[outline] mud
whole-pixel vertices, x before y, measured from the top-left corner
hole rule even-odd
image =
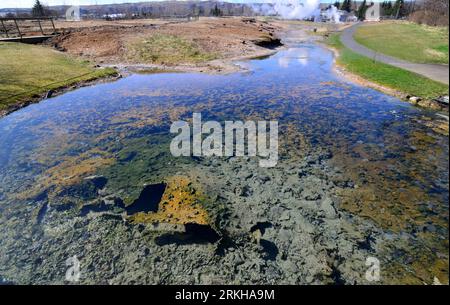
[[[121,22],[103,23],[96,24],[89,21],[84,21],[73,27],[66,25],[62,33],[48,43],[59,50],[76,56],[80,56],[102,65],[115,66],[125,70],[146,70],[151,69],[156,70],[197,71],[215,73],[229,73],[237,70],[236,66],[232,65],[231,60],[247,58],[271,54],[274,48],[281,46],[280,40],[276,37],[276,33],[280,28],[265,21],[259,20],[252,22],[247,22],[245,18],[233,17],[225,18],[201,18],[197,21],[187,22],[145,22],[138,20],[125,23]],[[131,62],[126,55],[131,42],[156,34],[174,35],[193,43],[203,52],[217,55],[218,59],[211,61],[195,63],[174,63],[154,64],[143,62]]]

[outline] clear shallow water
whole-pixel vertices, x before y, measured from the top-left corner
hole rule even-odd
[[[93,136],[113,131],[120,132],[121,124],[118,118],[131,117],[138,122],[138,116],[155,118],[154,113],[160,110],[157,125],[170,125],[170,115],[182,107],[192,107],[192,110],[207,108],[204,115],[221,117],[225,113],[232,116],[223,119],[235,119],[257,115],[287,120],[297,115],[293,123],[300,127],[303,131],[323,138],[327,135],[338,136],[346,136],[353,133],[352,123],[366,123],[368,128],[358,135],[362,139],[383,134],[380,128],[387,122],[392,125],[397,121],[403,121],[405,126],[399,126],[398,132],[410,132],[408,119],[422,115],[423,112],[395,99],[369,89],[350,85],[339,80],[331,73],[332,57],[331,53],[316,46],[306,46],[299,48],[293,48],[266,59],[243,64],[250,66],[251,72],[220,76],[201,74],[174,74],[132,75],[116,82],[84,88],[30,106],[14,113],[0,120],[2,147],[1,164],[5,166],[10,162],[19,161],[20,158],[10,158],[13,151],[26,148],[28,155],[34,154],[33,148],[42,147],[45,142],[54,138],[55,133],[64,134],[76,141],[88,136]],[[192,112],[187,112],[184,116],[189,117]],[[335,128],[339,128],[341,132],[337,133]]]
[[[282,161],[294,165],[311,151],[321,149],[329,152],[330,162],[351,182],[352,190],[343,190],[341,208],[368,219],[388,232],[413,234],[419,244],[433,252],[448,252],[448,138],[430,127],[430,121],[435,115],[373,90],[344,82],[332,72],[333,57],[331,52],[316,45],[308,44],[289,48],[267,58],[240,63],[249,71],[227,75],[212,75],[189,73],[175,73],[132,75],[115,82],[82,88],[22,109],[0,120],[0,209],[13,206],[18,209],[43,192],[52,200],[52,196],[81,178],[100,173],[108,178],[108,188],[125,189],[130,197],[136,197],[142,186],[153,174],[162,177],[171,172],[168,166],[191,161],[171,157],[168,144],[172,136],[168,133],[171,122],[180,119],[189,120],[194,112],[201,112],[204,120],[278,120],[280,125],[280,152]],[[439,271],[448,274],[448,263]]]

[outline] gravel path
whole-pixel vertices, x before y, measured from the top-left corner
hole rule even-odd
[[[342,43],[348,48],[355,52],[367,57],[374,58],[378,61],[394,66],[419,74],[431,79],[449,85],[449,69],[448,65],[430,64],[423,64],[413,63],[378,53],[361,45],[354,40],[353,35],[356,29],[362,24],[357,23],[356,24],[345,29],[341,37]]]

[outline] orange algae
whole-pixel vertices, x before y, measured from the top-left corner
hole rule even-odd
[[[180,224],[193,223],[205,225],[209,222],[208,216],[206,210],[201,206],[201,202],[207,197],[203,194],[198,186],[194,186],[188,177],[182,176],[174,176],[166,180],[167,186],[161,199],[158,210],[157,212],[146,213],[140,212],[130,216],[129,219],[135,223],[161,222],[175,224]]]

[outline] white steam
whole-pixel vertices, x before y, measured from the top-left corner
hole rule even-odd
[[[253,9],[258,13],[268,16],[278,16],[284,19],[299,19],[297,20],[310,19],[316,21],[320,21],[321,19],[320,0],[266,0],[264,4],[253,5]],[[324,15],[334,22],[339,22],[340,15],[336,7],[332,6],[326,11],[322,13]]]
[[[270,1],[265,1],[266,3],[254,6],[254,10],[263,15],[275,16],[279,16],[284,19],[303,19],[314,18],[320,15],[320,10],[319,8],[320,0],[268,0]]]
[[[274,8],[278,15],[286,19],[305,19],[318,16],[320,13],[319,5],[321,0],[306,0],[302,1],[296,0],[277,0],[274,4]]]
[[[340,13],[339,13],[337,8],[333,5],[325,12],[325,14],[329,20],[334,22],[336,23],[340,23],[340,17],[341,17]]]

